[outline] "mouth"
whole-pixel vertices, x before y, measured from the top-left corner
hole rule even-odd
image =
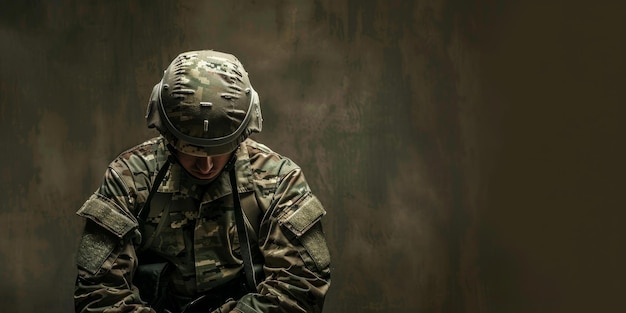
[[[214,178],[217,174],[217,172],[215,171],[209,171],[209,172],[205,174],[201,172],[195,171],[194,170],[193,174],[196,178],[203,179],[209,179]]]

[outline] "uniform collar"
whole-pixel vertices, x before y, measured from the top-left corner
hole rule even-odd
[[[224,171],[212,182],[205,186],[197,184],[187,177],[180,165],[176,163],[170,167],[163,181],[159,187],[157,192],[164,193],[171,193],[174,198],[192,198],[200,200],[204,203],[223,197],[232,193],[228,172]],[[235,163],[237,182],[237,188],[240,193],[248,192],[253,190],[252,171],[250,163],[247,145],[245,141],[241,143],[236,151],[237,159]],[[155,155],[158,168],[164,165],[170,153],[165,146],[165,142],[161,141]]]

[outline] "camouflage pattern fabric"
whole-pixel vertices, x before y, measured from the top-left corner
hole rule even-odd
[[[239,144],[253,132],[260,132],[262,128],[262,119],[259,96],[252,87],[248,75],[240,61],[232,54],[209,50],[183,52],[175,58],[165,71],[161,82],[154,86],[150,99],[146,116],[149,127],[155,127],[178,150],[188,154],[200,156],[215,155],[232,152]]]
[[[132,283],[134,274],[144,249],[169,260],[174,266],[170,284],[172,292],[183,297],[194,297],[211,291],[239,276],[242,270],[242,264],[234,217],[232,194],[227,172],[206,186],[195,184],[176,163],[172,165],[151,202],[151,208],[145,222],[135,219],[147,198],[156,174],[166,161],[169,154],[164,137],[158,137],[143,143],[123,153],[110,164],[100,187],[77,213],[87,219],[77,258],[78,274],[74,296],[76,312],[154,312],[149,303],[144,303],[139,295],[139,291]],[[312,193],[299,167],[290,160],[275,153],[265,146],[247,138],[236,151],[237,188],[242,197],[253,197],[260,210],[260,221],[251,221],[248,230],[256,240],[252,248],[259,253],[253,257],[263,263],[265,278],[257,287],[257,291],[228,301],[213,312],[321,312],[325,296],[330,285],[330,257],[320,221],[325,212],[321,204]]]

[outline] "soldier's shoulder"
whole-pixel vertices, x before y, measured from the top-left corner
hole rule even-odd
[[[126,150],[119,154],[113,161],[111,165],[116,166],[123,165],[136,170],[151,170],[159,160],[158,160],[161,156],[165,157],[165,139],[159,136],[145,141]]]
[[[259,173],[263,173],[277,175],[284,173],[296,168],[300,168],[291,159],[274,151],[266,145],[249,138],[244,141],[250,161],[250,165],[254,172]]]
[[[252,156],[260,153],[269,154],[274,154],[278,157],[282,157],[280,155],[264,144],[250,138],[247,138],[243,143],[245,146],[247,150],[249,155]]]

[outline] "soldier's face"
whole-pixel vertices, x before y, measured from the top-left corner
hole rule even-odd
[[[229,160],[231,153],[205,157],[194,156],[177,151],[177,156],[180,163],[186,170],[196,178],[205,180],[212,179],[219,175]]]

